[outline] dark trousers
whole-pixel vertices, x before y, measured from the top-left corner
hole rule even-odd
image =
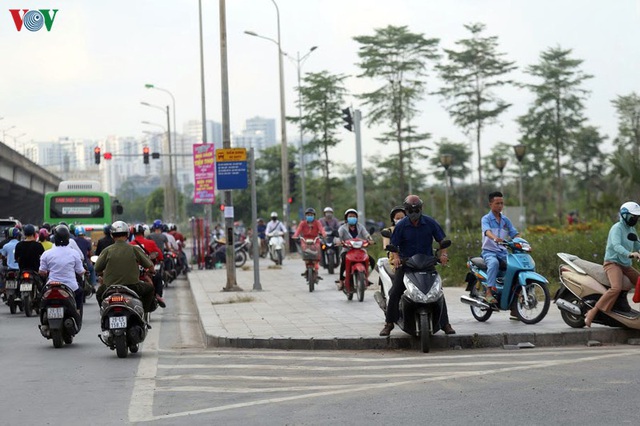
[[[163,283],[161,273],[161,271],[159,271],[153,276],[152,280],[154,287],[155,294],[156,294],[161,297],[163,296]]]
[[[132,284],[127,284],[126,286],[137,293],[141,300],[145,312],[151,312],[155,310],[157,306],[155,300],[155,292],[154,287],[148,284],[143,282]],[[100,306],[103,299],[103,295],[107,287],[103,284],[99,286],[99,287],[96,293],[96,298]]]
[[[77,312],[71,312],[78,326],[78,329],[80,329],[82,324],[83,310],[84,301],[83,303],[84,296],[84,292],[82,287],[80,287],[74,291],[74,297],[76,304]]]
[[[404,270],[402,266],[395,270],[395,276],[393,284],[389,292],[389,298],[387,302],[386,315],[385,321],[388,323],[395,323],[399,318],[399,302],[406,288],[403,281],[404,275]],[[445,299],[443,295],[443,301],[440,319],[440,328],[442,328],[449,323],[448,312]]]

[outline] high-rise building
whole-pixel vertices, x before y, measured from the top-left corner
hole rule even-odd
[[[235,134],[232,138],[232,144],[234,147],[250,149],[254,147],[256,158],[260,158],[260,152],[265,149],[276,145],[275,134],[275,120],[258,117],[245,120],[245,128],[240,135]]]

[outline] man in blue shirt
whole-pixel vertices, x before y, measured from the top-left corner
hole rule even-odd
[[[506,261],[507,253],[507,248],[500,244],[506,238],[512,239],[519,235],[518,231],[514,227],[509,219],[502,214],[504,204],[503,193],[496,191],[489,194],[489,202],[490,212],[481,218],[481,224],[483,237],[482,250],[481,255],[487,266],[487,287],[485,297],[486,302],[490,304],[498,303],[492,293],[496,288],[500,261]]]
[[[399,248],[399,256],[395,256],[393,261],[396,272],[393,285],[389,292],[389,298],[386,311],[385,325],[379,336],[388,336],[399,316],[399,302],[405,290],[404,279],[404,271],[401,265],[401,259],[405,259],[419,253],[433,256],[433,248],[432,244],[434,240],[440,243],[445,238],[445,234],[441,227],[435,219],[422,214],[423,201],[416,195],[408,195],[404,201],[403,206],[408,216],[397,223],[391,237],[391,244]],[[455,330],[450,325],[447,311],[446,302],[443,296],[443,303],[440,321],[440,326],[446,334],[455,334]],[[439,260],[442,265],[446,265],[448,261],[447,249],[442,249]]]
[[[7,271],[12,270],[19,271],[19,265],[15,258],[15,248],[21,238],[21,233],[19,228],[15,227],[10,227],[7,235],[8,241],[0,249],[0,258],[6,258],[6,269],[3,265],[1,273],[2,277],[0,283],[0,293],[2,293],[2,299],[6,301],[5,288],[5,275]]]

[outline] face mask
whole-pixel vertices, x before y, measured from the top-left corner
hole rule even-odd
[[[354,225],[358,222],[358,218],[356,217],[348,217],[347,219],[347,223],[350,225]]]
[[[328,213],[324,216],[328,219],[329,219],[329,220],[333,218],[333,214]]]
[[[631,216],[627,222],[628,225],[632,227],[636,225],[638,221],[638,216]]]
[[[274,223],[275,221],[276,223],[277,219],[276,217],[272,217],[271,219]]]
[[[313,222],[313,221],[315,217],[313,216],[306,216],[306,221],[309,222]]]
[[[408,214],[409,217],[411,221],[416,222],[422,215],[421,211],[417,211],[419,212],[412,212]]]

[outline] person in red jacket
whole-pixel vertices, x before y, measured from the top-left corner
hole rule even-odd
[[[154,264],[162,263],[163,259],[163,254],[154,241],[144,237],[145,230],[143,225],[137,223],[133,228],[134,239],[128,244],[139,246],[147,254]],[[161,273],[161,270],[156,270],[152,280],[154,286],[156,298],[160,307],[165,308],[166,304],[162,296],[163,294],[163,285]]]
[[[326,232],[320,221],[316,219],[316,211],[312,208],[307,208],[305,212],[305,220],[302,220],[292,238],[295,239],[299,238],[308,239],[314,239],[320,236],[326,239]],[[316,262],[315,267],[318,272],[319,264],[320,263]],[[301,275],[306,277],[306,270]],[[323,278],[318,276],[319,280]]]

